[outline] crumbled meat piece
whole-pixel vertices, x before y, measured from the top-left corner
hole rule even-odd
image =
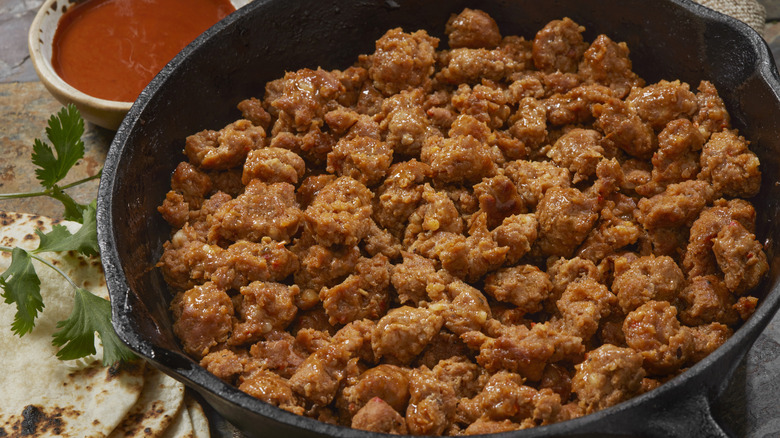
[[[704,138],[696,127],[687,119],[677,119],[668,123],[658,136],[659,147],[652,159],[653,169],[651,174],[652,182],[652,187],[644,188],[642,193],[651,196],[663,190],[668,184],[679,183],[686,180],[695,179],[700,170],[699,157],[704,142]]]
[[[678,371],[680,367],[684,365],[692,353],[694,345],[690,329],[686,326],[682,326],[677,318],[677,308],[665,301],[649,301],[627,315],[623,327],[628,346],[639,352],[643,359],[643,367],[651,374],[669,374]]]
[[[412,243],[409,247],[410,250],[428,258],[434,259],[440,262],[442,269],[450,275],[460,278],[464,278],[468,275],[469,267],[469,248],[466,242],[466,237],[460,234],[444,231],[437,231],[428,236],[424,236]]]
[[[639,115],[634,107],[623,101],[612,98],[603,103],[597,103],[593,105],[593,114],[596,118],[594,125],[605,135],[605,144],[614,147],[621,149],[631,156],[643,159],[650,158],[657,148],[657,138],[650,124],[646,123]]]
[[[694,115],[693,120],[696,125],[705,139],[708,139],[712,133],[719,132],[725,129],[731,129],[730,116],[714,85],[708,81],[701,81],[698,87],[698,92],[696,95],[698,106],[698,112]]]
[[[554,308],[548,310],[554,313],[558,310],[556,304],[570,283],[591,279],[601,281],[599,270],[592,261],[579,257],[575,257],[570,259],[560,258],[548,261],[548,268],[547,273],[552,284],[552,290],[549,296],[549,300]]]
[[[281,92],[270,101],[270,105],[279,111],[278,118],[287,122],[296,132],[306,132],[313,126],[322,126],[324,115],[337,104],[335,100],[338,95],[344,92],[344,87],[332,73],[321,69],[313,70],[305,68],[297,71],[287,72],[279,85]]]
[[[318,303],[320,290],[324,287],[334,286],[340,279],[345,278],[353,271],[360,258],[360,251],[358,247],[328,247],[316,244],[308,245],[298,242],[291,250],[298,255],[300,267],[294,274],[294,282],[301,287],[301,297],[310,298],[315,301],[304,308],[309,308],[314,304]]]
[[[411,366],[418,367],[424,365],[430,368],[434,368],[439,362],[460,357],[471,357],[471,350],[462,342],[458,336],[443,328],[429,343],[420,355],[412,362]],[[478,385],[478,382],[474,384]]]
[[[337,142],[331,132],[323,132],[318,126],[314,126],[309,130],[304,133],[280,132],[274,135],[269,144],[270,147],[288,149],[294,152],[303,158],[306,162],[310,164],[309,168],[313,168],[323,166],[326,161],[327,155],[332,149]]]
[[[296,197],[301,209],[305,210],[311,203],[318,192],[323,188],[334,181],[337,177],[334,175],[325,173],[327,174],[322,174],[310,175],[303,180],[296,191]]]
[[[422,202],[416,210],[409,216],[403,240],[404,245],[409,245],[416,240],[420,239],[421,234],[448,232],[460,234],[463,230],[463,220],[453,201],[445,194],[434,189],[427,183],[423,186],[421,196]]]
[[[376,50],[372,56],[371,65],[368,70],[370,78],[374,81],[374,86],[388,97],[403,90],[425,85],[434,72],[435,56],[435,50],[438,46],[439,40],[428,35],[426,31],[422,30],[411,33],[405,33],[399,27],[388,31],[376,41]]]
[[[586,351],[581,338],[566,333],[549,322],[535,324],[530,330],[525,325],[513,326],[503,326],[498,337],[492,338],[476,332],[469,332],[462,335],[468,344],[477,343],[480,352],[477,358],[477,362],[489,371],[494,373],[503,370],[507,370],[518,373],[529,380],[534,381],[541,379],[545,366],[549,363],[575,359]]]
[[[582,32],[586,29],[567,17],[560,20],[553,20],[536,33],[533,44],[533,60],[536,68],[544,72],[560,71],[565,72],[576,72],[583,55],[588,47],[588,43],[584,42]]]
[[[344,88],[344,92],[337,97],[338,103],[345,107],[356,107],[361,96],[362,91],[369,82],[368,70],[365,66],[353,65],[342,71],[333,69],[332,73],[341,83]]]
[[[290,241],[292,236],[297,232],[302,217],[302,213],[298,206],[294,193],[295,187],[287,183],[266,184],[255,178],[247,186],[245,192],[236,198],[221,205],[209,219],[211,226],[209,233],[209,239],[213,241],[220,239],[235,241],[242,239],[260,241],[263,237],[268,236],[277,241]]]
[[[576,188],[563,188],[553,187],[547,191],[540,201],[536,212],[539,223],[539,237],[536,242],[543,254],[548,255],[567,257],[571,256],[574,251],[585,239],[598,218],[598,214],[594,210],[595,206],[593,200],[588,198]]]
[[[659,301],[675,302],[686,283],[683,272],[672,258],[667,256],[658,256],[648,255],[630,261],[624,257],[618,257],[614,263],[614,280],[612,284],[612,291],[617,295],[621,309],[627,314],[645,303],[652,300]]]
[[[392,163],[393,151],[386,142],[365,136],[357,136],[341,138],[327,156],[327,171],[334,174],[348,176],[368,186],[375,185],[381,181]]]
[[[529,150],[534,150],[543,144],[548,134],[547,127],[547,108],[544,103],[532,97],[525,97],[519,102],[517,111],[509,117],[509,132],[512,136],[521,141],[522,147],[516,146],[511,148],[503,147],[501,148],[504,154],[510,159],[523,159],[529,154]]]
[[[560,396],[561,401],[569,400],[572,390],[572,373],[566,367],[555,364],[548,364],[545,368],[541,379],[539,383],[540,388],[548,388]]]
[[[362,249],[371,256],[382,254],[392,261],[397,260],[400,256],[403,248],[399,239],[387,230],[380,227],[372,220],[369,231],[362,243]]]
[[[423,107],[423,103],[426,96],[425,91],[419,87],[411,90],[405,90],[384,100],[382,104],[382,113],[384,117],[379,126],[381,130],[386,131],[385,140],[395,154],[411,157],[418,157],[425,139],[433,135],[442,134],[432,123]]]
[[[504,44],[502,40],[502,45],[495,49],[475,48],[455,48],[446,53],[443,67],[434,77],[439,81],[449,84],[458,84],[462,83],[473,84],[478,83],[483,80],[500,81],[516,72],[525,70],[531,50],[526,41],[518,41],[514,44]]]
[[[241,240],[232,244],[226,250],[220,250],[218,246],[211,248],[217,261],[204,267],[204,276],[225,289],[237,289],[254,281],[282,281],[298,269],[299,265],[297,257],[280,242],[273,241],[269,237],[265,237],[259,242]]]
[[[713,241],[721,231],[734,221],[738,222],[749,232],[754,233],[756,213],[754,207],[748,202],[740,199],[728,200],[721,199],[715,202],[714,206],[704,209],[692,225],[690,231],[690,239],[687,245],[683,262],[683,267],[690,278],[711,274],[719,274],[719,267],[713,251]]]
[[[515,183],[518,192],[523,198],[528,209],[534,209],[550,188],[555,187],[568,188],[570,185],[570,174],[568,170],[560,167],[551,162],[542,162],[522,160],[516,160],[507,164],[504,169],[504,173]]]
[[[395,360],[401,364],[407,364],[418,355],[442,327],[444,321],[440,315],[425,308],[418,308],[407,306],[403,306],[391,310],[378,321],[376,329],[373,333],[371,340],[372,349],[377,357],[384,357]]]
[[[326,406],[335,398],[340,384],[346,375],[348,363],[352,357],[350,345],[343,343],[332,343],[322,347],[309,356],[289,379],[289,384],[293,391],[318,406]]]
[[[297,339],[285,331],[278,330],[274,330],[265,335],[264,339],[254,344],[250,348],[250,355],[255,361],[255,365],[273,371],[283,377],[288,378],[292,375],[308,356],[308,352],[302,346],[298,344]]]
[[[242,183],[247,186],[252,179],[257,178],[268,184],[278,182],[286,182],[292,184],[297,184],[304,174],[306,169],[304,160],[299,156],[293,152],[287,149],[269,147],[250,151],[244,164],[242,176]]]
[[[261,100],[254,98],[250,98],[242,101],[237,104],[237,108],[242,112],[242,118],[250,121],[253,125],[261,127],[267,131],[271,123],[272,117],[265,109]]]
[[[559,166],[568,169],[572,174],[572,183],[576,184],[587,179],[596,174],[596,167],[600,161],[604,158],[604,150],[600,143],[602,136],[598,131],[575,128],[559,138],[546,155]]]
[[[751,317],[755,311],[758,303],[758,298],[751,296],[742,296],[737,299],[737,303],[736,303],[731,307],[738,312],[740,317],[743,321],[747,321]]]
[[[601,319],[609,316],[617,302],[617,298],[606,286],[591,279],[585,279],[577,282],[570,283],[556,303],[562,317],[562,323],[566,332],[577,336],[587,343],[597,331]]]
[[[489,295],[500,301],[512,303],[523,313],[534,313],[542,310],[542,302],[549,297],[553,287],[548,275],[537,267],[532,265],[521,265],[504,268],[486,277],[484,288]]]
[[[616,194],[616,201],[610,200],[606,202],[598,221],[576,253],[577,256],[590,260],[597,263],[619,250],[637,242],[642,234],[641,226],[634,220],[634,211],[636,207],[633,199]]]
[[[645,82],[632,71],[632,64],[629,58],[629,49],[624,42],[616,43],[607,36],[602,34],[595,39],[584,53],[578,69],[579,74],[585,77],[586,81],[603,85],[610,87],[618,98],[624,98],[633,87],[642,87]]]
[[[466,114],[472,116],[492,129],[496,129],[502,127],[507,120],[511,111],[505,90],[496,83],[491,81],[486,80],[481,84],[477,84],[473,88],[465,84],[460,85],[453,95],[452,100],[452,106],[462,114]]]
[[[623,348],[608,344],[605,344],[588,352],[585,360],[575,366],[577,371],[572,379],[572,390],[577,394],[580,406],[588,413],[612,406],[639,393],[645,372],[642,367],[643,361],[642,355],[630,348]]]
[[[361,373],[352,384],[348,384],[342,391],[345,408],[349,416],[353,416],[374,398],[379,398],[397,412],[404,412],[410,397],[408,371],[404,368],[395,365],[385,364],[380,364]]]
[[[703,147],[701,153],[701,171],[697,178],[706,181],[710,181],[717,197],[721,196],[750,198],[757,194],[761,185],[761,175],[758,157],[748,149],[748,142],[731,129],[712,134],[709,140]]]
[[[393,266],[391,279],[392,284],[397,292],[399,301],[403,304],[410,303],[417,305],[422,301],[430,301],[427,292],[428,285],[432,283],[443,283],[443,280],[437,275],[436,266],[433,260],[421,256],[416,254],[402,251],[403,262]]]
[[[387,403],[379,397],[375,397],[367,402],[353,417],[351,423],[351,427],[356,429],[389,434],[404,435],[408,433],[404,418],[394,409]]]
[[[396,236],[401,234],[409,217],[417,208],[422,199],[423,185],[430,175],[430,167],[426,164],[413,159],[393,165],[388,171],[388,175],[383,183],[376,191],[374,213],[374,217],[378,224],[389,230]]]
[[[440,360],[432,369],[435,376],[442,382],[448,382],[451,387],[455,390],[456,394],[459,398],[465,397],[470,398],[476,395],[482,388],[488,376],[476,363],[464,356],[454,355],[448,358]]]
[[[436,302],[429,307],[435,311],[443,308],[441,315],[444,321],[444,325],[448,330],[457,335],[460,335],[469,331],[480,331],[491,317],[491,311],[487,299],[481,291],[460,280],[455,280],[447,284],[446,292],[449,302]]]
[[[182,341],[183,347],[186,352],[200,358],[209,353],[211,348],[227,341],[233,329],[233,321],[234,309],[232,301],[225,291],[212,283],[208,282],[181,293],[177,294],[171,304],[171,309],[174,319],[173,329],[178,338]]]
[[[716,322],[732,325],[738,321],[740,315],[731,307],[735,304],[735,299],[722,280],[714,275],[707,275],[693,277],[686,288],[681,292],[680,297],[686,305],[680,313],[680,320],[688,326],[698,326]]]
[[[433,372],[423,365],[422,367],[411,370],[409,381],[410,400],[406,412],[406,420],[409,433],[416,435],[439,435],[443,433],[453,420],[458,402],[455,391],[451,385],[436,378]]]
[[[170,225],[177,229],[182,227],[189,221],[190,208],[189,204],[185,201],[183,196],[179,193],[172,190],[167,193],[162,205],[159,206],[157,210]]]
[[[651,230],[659,228],[668,228],[678,226],[690,226],[696,219],[704,208],[713,199],[713,189],[707,182],[696,180],[690,180],[670,185],[661,193],[650,198],[642,198],[638,203],[639,213],[638,220],[646,229]]]
[[[200,365],[208,371],[227,383],[232,383],[237,376],[242,374],[246,365],[247,359],[244,355],[240,355],[232,350],[224,349],[216,351],[210,352],[201,359]]]
[[[517,264],[531,249],[532,245],[538,237],[538,222],[535,215],[531,214],[520,214],[506,217],[501,224],[492,230],[492,237],[499,247],[504,247],[508,248],[505,264],[510,265]]]
[[[716,237],[712,239],[712,249],[719,267],[724,275],[725,284],[733,293],[741,295],[756,287],[769,268],[766,255],[763,250],[763,246],[757,241],[755,235],[749,231],[737,221],[732,221],[718,232]]]
[[[474,216],[469,230],[469,234],[465,242],[468,252],[467,258],[468,262],[467,272],[465,274],[466,281],[471,282],[475,282],[486,274],[499,268],[504,264],[509,248],[500,246],[493,240],[492,235],[488,229],[487,224],[487,214],[483,212]]]
[[[484,48],[491,49],[499,45],[502,39],[498,26],[493,18],[483,11],[474,9],[466,8],[458,14],[452,14],[445,26],[445,33],[448,37],[448,44],[450,48],[468,47],[469,48]]]
[[[522,429],[521,425],[513,422],[510,420],[502,420],[500,421],[478,418],[463,431],[463,435],[469,436],[472,435],[477,435],[507,432]]]
[[[181,162],[174,171],[171,178],[171,190],[180,193],[183,197],[185,202],[193,209],[199,209],[207,196],[210,194],[213,188],[213,183],[207,174],[199,170],[194,166],[187,162]]]
[[[339,244],[346,245],[356,245],[367,235],[370,229],[372,208],[371,204],[372,194],[362,183],[348,176],[342,176],[328,184],[319,191],[303,215],[306,227],[310,230],[319,244],[326,246]]]
[[[690,363],[695,363],[703,359],[722,345],[730,338],[733,333],[732,329],[726,325],[714,321],[713,323],[692,327],[690,331],[692,332],[694,346],[693,351],[689,360]]]
[[[304,408],[299,398],[293,391],[287,380],[270,371],[263,369],[258,369],[248,376],[244,378],[238,388],[242,391],[259,399],[293,413],[300,415],[304,413]]]
[[[526,209],[524,201],[518,192],[517,188],[511,179],[504,175],[497,175],[490,178],[486,178],[480,183],[474,186],[474,195],[478,198],[480,210],[487,215],[487,225],[489,229],[493,229],[504,221],[506,217],[519,213],[525,213]]]
[[[265,130],[258,126],[254,126],[249,120],[239,120],[218,131],[202,131],[186,138],[185,152],[192,165],[205,170],[225,170],[242,164],[249,151],[263,146],[266,135]]]
[[[264,335],[274,330],[283,330],[292,322],[297,312],[295,304],[295,297],[300,293],[300,289],[297,285],[289,286],[278,283],[255,281],[240,289],[240,294],[242,298],[236,308],[237,323],[233,327],[233,331],[228,342],[232,345],[239,345],[256,342]]]
[[[582,84],[570,89],[564,93],[556,93],[544,100],[547,111],[547,117],[548,125],[557,126],[592,122],[594,117],[598,117],[601,113],[606,102],[621,102],[613,97],[610,89],[601,85],[593,84]],[[607,114],[613,117],[606,122],[625,121],[616,119],[617,114]],[[618,134],[616,125],[613,130]],[[604,131],[605,136],[610,132]]]
[[[678,118],[690,118],[695,114],[698,108],[696,97],[690,90],[689,84],[677,80],[671,81],[662,80],[657,83],[642,87],[633,88],[626,98],[628,105],[635,110],[639,117],[657,131],[662,130],[669,122]]]
[[[342,282],[332,287],[325,287],[320,290],[319,297],[332,325],[340,325],[365,318],[376,319],[384,315],[388,308],[390,299],[388,288],[390,284],[390,272],[391,266],[384,255],[379,254],[371,258],[363,258],[356,264],[353,272]]]
[[[455,137],[445,138],[438,136],[429,137],[422,147],[421,160],[431,166],[433,178],[444,183],[462,182],[478,182],[484,177],[492,176],[496,171],[496,166],[489,148],[486,144],[471,135],[460,135]]]

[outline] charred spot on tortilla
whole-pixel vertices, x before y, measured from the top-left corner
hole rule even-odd
[[[124,373],[128,372],[134,374],[141,372],[141,362],[135,361],[137,362],[118,362],[109,367],[107,374],[107,380],[111,380]]]
[[[21,414],[21,420],[19,424],[11,427],[16,430],[20,430],[21,436],[32,435],[36,435],[40,433],[49,432],[56,434],[60,434],[64,425],[63,417],[71,417],[75,418],[79,416],[80,412],[73,410],[59,407],[53,408],[51,413],[46,413],[41,407],[34,405],[26,405]]]

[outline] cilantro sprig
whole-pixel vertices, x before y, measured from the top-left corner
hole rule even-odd
[[[40,290],[41,283],[32,260],[37,261],[56,271],[70,284],[74,294],[73,310],[68,318],[57,323],[58,330],[53,335],[52,344],[59,348],[57,357],[62,360],[72,360],[96,354],[94,335],[98,335],[103,346],[103,365],[135,359],[135,355],[119,340],[111,324],[111,310],[109,301],[80,287],[62,270],[45,259],[41,254],[73,251],[86,256],[95,256],[99,254],[96,223],[96,201],[80,205],[65,190],[100,177],[100,172],[96,175],[62,186],[58,184],[84,155],[85,150],[82,138],[84,131],[84,122],[75,106],[69,104],[49,119],[45,134],[51,145],[39,139],[34,140],[32,156],[36,177],[42,186],[42,190],[24,193],[0,194],[0,200],[25,197],[48,196],[61,202],[65,208],[64,219],[81,223],[80,229],[72,234],[64,225],[56,225],[47,233],[35,230],[40,239],[38,248],[31,250],[15,247],[0,246],[0,251],[11,252],[12,260],[8,269],[0,275],[0,294],[5,303],[17,306],[11,330],[20,337],[33,330],[38,316],[45,306]]]

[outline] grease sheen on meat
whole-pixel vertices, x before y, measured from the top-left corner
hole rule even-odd
[[[173,229],[158,265],[174,296],[170,307],[181,347],[211,373],[268,404],[325,422],[386,434],[469,435],[526,429],[587,415],[651,390],[701,360],[725,342],[758,305],[754,291],[768,269],[767,257],[755,231],[756,212],[749,200],[761,187],[760,163],[749,142],[734,126],[714,84],[705,80],[696,85],[669,78],[648,84],[632,68],[630,47],[603,34],[587,42],[585,28],[566,16],[549,23],[529,38],[503,34],[494,19],[482,10],[468,9],[449,17],[441,40],[430,30],[391,28],[351,66],[329,72],[312,65],[266,84],[264,96],[249,96],[237,106],[241,118],[219,130],[205,129],[188,137],[182,146],[187,159],[172,173],[171,186],[158,210]]]

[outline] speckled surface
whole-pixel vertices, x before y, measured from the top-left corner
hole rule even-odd
[[[0,155],[0,194],[36,190],[38,186],[30,160],[31,146],[35,138],[44,138],[47,119],[61,107],[38,81],[27,54],[26,37],[29,24],[42,0],[0,0]],[[726,430],[736,437],[762,438],[767,437],[780,437],[780,404],[777,396],[780,392],[780,315],[771,322],[739,367],[726,394],[713,408],[715,416]],[[112,132],[87,123],[85,136],[86,156],[76,166],[66,182],[92,175],[99,171],[113,136]],[[42,198],[0,201],[0,209],[42,214],[61,218],[62,208],[58,203]],[[780,21],[769,21],[763,34],[776,58],[780,61]],[[208,410],[212,421],[213,435],[217,437],[241,437],[232,427]],[[95,198],[98,183],[94,181],[70,192],[77,200],[85,202]],[[769,19],[780,20],[780,0],[760,0],[765,5]]]

